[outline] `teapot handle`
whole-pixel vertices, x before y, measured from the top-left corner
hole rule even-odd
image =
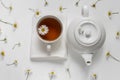
[[[82,16],[84,17],[88,17],[89,15],[89,10],[87,5],[84,5],[82,8]]]

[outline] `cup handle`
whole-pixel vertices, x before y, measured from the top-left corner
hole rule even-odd
[[[51,50],[51,45],[49,43],[46,47],[47,51],[50,52]]]
[[[82,8],[82,16],[84,17],[88,17],[89,15],[89,10],[87,5],[84,5]]]

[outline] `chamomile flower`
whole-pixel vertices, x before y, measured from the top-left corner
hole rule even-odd
[[[6,37],[2,39],[0,39],[0,41],[1,41],[5,43],[7,43],[7,38]]]
[[[16,60],[14,60],[13,63],[7,64],[7,66],[15,65],[16,67],[18,65],[18,61]]]
[[[66,68],[66,72],[67,72],[70,78],[71,78],[71,73],[69,68]]]
[[[56,77],[56,73],[53,71],[49,73],[50,80],[54,79]]]
[[[26,75],[26,80],[28,80],[28,78],[32,72],[31,69],[28,69],[25,71]]]
[[[110,20],[112,17],[112,15],[117,14],[119,14],[119,12],[114,12],[108,11],[108,13],[107,13]]]
[[[37,9],[35,9],[29,8],[30,11],[34,12],[34,16],[39,16],[41,12]]]
[[[114,59],[115,61],[120,62],[120,60],[113,56],[113,54],[112,56],[110,52],[107,52],[106,55],[106,59],[108,60],[110,58]]]
[[[11,26],[15,29],[17,29],[18,25],[15,21],[15,23],[11,23],[3,20],[0,20],[0,22],[7,24]]]
[[[42,35],[46,35],[49,31],[48,27],[45,25],[41,25],[38,29],[39,34]]]
[[[21,43],[19,42],[15,44],[14,45],[12,49],[15,49],[16,46],[20,47],[21,45]]]
[[[63,10],[67,9],[61,6],[59,6],[59,11],[62,12],[63,12]]]
[[[11,7],[10,5],[9,7],[5,5],[2,1],[3,0],[0,0],[1,4],[3,7],[11,12],[13,9],[12,5]]]
[[[89,77],[90,79],[91,80],[97,80],[98,76],[96,73],[92,73],[92,75],[91,73]]]
[[[99,1],[100,1],[102,0],[97,0],[96,2],[91,5],[91,7],[96,8],[96,6]]]

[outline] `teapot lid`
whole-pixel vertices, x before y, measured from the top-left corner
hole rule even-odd
[[[75,30],[75,34],[74,35],[76,40],[80,45],[89,46],[95,45],[100,39],[101,35],[100,29],[99,29],[98,25],[97,25],[92,21],[86,21],[88,20],[80,22],[80,25],[79,23]]]

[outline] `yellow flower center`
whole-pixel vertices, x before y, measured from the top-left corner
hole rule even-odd
[[[94,4],[91,6],[95,8],[97,6]]]
[[[95,77],[98,75],[94,74],[92,75]]]
[[[36,15],[39,15],[41,13],[38,11],[36,11]]]
[[[9,8],[11,12],[12,8],[13,9],[11,5]]]
[[[48,5],[48,2],[45,2],[45,5]]]
[[[5,52],[3,50],[1,53],[2,56],[5,56]]]
[[[61,5],[59,8],[59,11],[62,11],[63,9]]]
[[[106,56],[110,56],[110,52],[108,52],[107,51]]]
[[[51,75],[54,75],[55,73],[56,72],[51,72]]]
[[[44,32],[45,30],[46,29],[42,28],[41,31]]]
[[[17,28],[17,24],[15,22],[13,25],[14,28]]]
[[[112,14],[109,10],[108,15],[109,16],[113,15]]]
[[[94,73],[93,76],[96,80],[97,76],[96,73],[95,75]]]
[[[29,74],[31,71],[29,68],[28,70],[25,71]]]
[[[118,37],[120,34],[118,31],[116,34]]]

